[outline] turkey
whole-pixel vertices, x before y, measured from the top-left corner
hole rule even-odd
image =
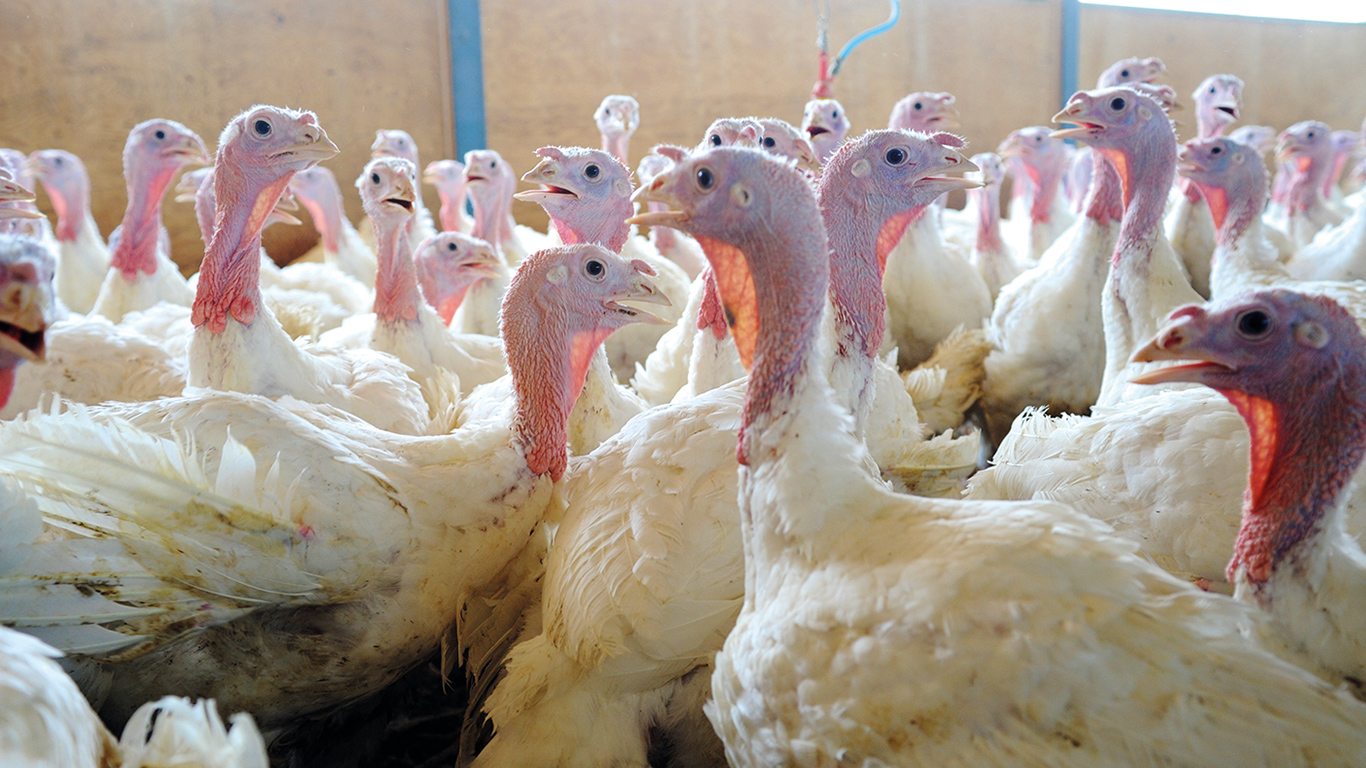
[[[377,267],[375,253],[362,239],[345,214],[341,190],[332,171],[324,166],[319,165],[296,173],[290,183],[290,190],[309,213],[321,237],[321,261],[339,270],[357,281],[365,288],[373,289]]]
[[[350,316],[341,327],[321,335],[320,344],[352,349],[367,348],[390,354],[412,370],[410,375],[420,384],[454,374],[458,379],[457,386],[465,391],[502,377],[506,373],[500,341],[488,336],[453,334],[425,300],[418,283],[416,268],[408,246],[416,201],[416,168],[405,158],[383,157],[372,160],[363,171],[359,185],[363,205],[372,223],[379,254],[373,312]],[[486,243],[481,251],[476,251],[486,269],[499,262]],[[434,413],[438,405],[429,398],[427,403]],[[423,240],[423,245],[435,240],[437,236]]]
[[[809,101],[804,108],[801,130],[805,132],[820,164],[826,163],[842,143],[850,127],[850,123],[841,104],[834,99],[822,98]]]
[[[595,243],[620,253],[624,258],[641,260],[653,269],[662,295],[670,301],[657,315],[673,325],[678,321],[689,294],[691,282],[684,270],[658,253],[645,237],[633,234],[625,221],[632,214],[630,170],[606,151],[577,148],[544,147],[537,150],[538,164],[521,179],[539,185],[539,189],[515,193],[515,198],[539,204],[545,209],[562,242],[569,244],[584,242]],[[667,327],[641,325],[618,332],[603,345],[610,368],[621,381],[628,380],[656,347]]]
[[[732,329],[753,339],[754,361],[738,437],[746,596],[738,619],[715,662],[709,717],[725,745],[727,762],[736,766],[867,764],[1079,765],[1126,764],[1136,755],[1171,764],[1212,765],[1352,763],[1366,756],[1361,704],[1244,640],[1238,628],[1252,618],[1248,609],[1176,581],[1143,560],[1101,526],[1059,505],[954,502],[895,495],[865,471],[867,455],[849,430],[848,415],[832,401],[817,343],[829,261],[815,197],[799,174],[742,148],[709,152],[715,188],[745,191],[756,204],[724,218],[688,202],[677,212],[690,232],[727,244],[726,257],[714,261],[725,305],[743,322]]]
[[[405,131],[396,129],[379,129],[371,146],[371,158],[388,157],[397,157],[409,160],[416,167],[421,168],[417,146],[411,135]],[[426,238],[436,233],[435,221],[430,212],[423,203],[420,186],[415,189],[416,199],[414,206],[415,217],[410,236],[410,246],[413,250]],[[374,246],[374,235],[367,218],[362,224],[360,231],[367,244]]]
[[[523,240],[522,233],[528,228],[516,226],[511,214],[511,206],[517,178],[505,161],[494,150],[471,150],[465,156],[465,173],[467,193],[473,207],[473,222],[472,235],[493,245],[510,270],[515,270],[521,259],[532,252]],[[494,278],[482,282],[472,287],[450,323],[452,329],[460,333],[474,333],[492,336],[498,336],[498,308],[507,285],[505,280]]]
[[[1002,287],[1014,280],[1024,270],[1014,257],[1012,251],[1002,238],[1000,223],[1000,193],[1005,174],[1005,168],[1000,157],[992,153],[979,153],[969,160],[980,169],[981,188],[967,190],[968,205],[964,210],[977,220],[977,227],[973,250],[973,262],[995,300]]]
[[[1324,195],[1325,183],[1332,170],[1333,149],[1330,129],[1326,124],[1316,121],[1303,121],[1288,128],[1280,134],[1277,147],[1277,160],[1290,165],[1289,180],[1285,189],[1284,230],[1296,248],[1302,250],[1323,229],[1340,225],[1345,218],[1339,210],[1329,205]],[[1274,212],[1268,211],[1273,226],[1279,226],[1283,223]],[[1295,259],[1304,258],[1297,251]]]
[[[0,620],[53,643],[85,671],[87,690],[108,722],[120,724],[141,704],[169,692],[213,697],[227,710],[247,709],[268,729],[292,728],[379,691],[433,652],[467,605],[501,589],[500,572],[531,537],[566,466],[565,421],[597,342],[644,313],[618,303],[650,295],[654,289],[639,268],[598,247],[584,245],[539,252],[514,277],[502,315],[514,393],[502,417],[424,439],[385,432],[330,407],[235,392],[207,391],[133,406],[62,407],[0,425],[0,474],[36,501],[46,528],[21,567],[6,576]],[[289,132],[281,117],[257,108],[246,115],[272,123],[270,134]],[[219,160],[231,162],[235,140],[227,136]],[[462,645],[476,628],[465,625],[456,630]],[[321,137],[309,114],[298,119]]]
[[[1011,132],[996,151],[1004,160],[1013,161],[1015,186],[1008,226],[1003,233],[1013,252],[1020,254],[1020,262],[1031,265],[1037,264],[1049,247],[1072,223],[1073,217],[1061,192],[1062,181],[1071,161],[1065,142],[1051,137],[1049,128],[1038,126],[1019,129]]]
[[[1203,297],[1210,297],[1209,274],[1210,270],[1209,259],[1214,249],[1215,227],[1207,206],[1199,192],[1186,182],[1179,180],[1174,191],[1175,202],[1163,225],[1173,248],[1182,262],[1194,289]],[[1230,124],[1240,117],[1242,106],[1243,81],[1235,75],[1211,75],[1203,81],[1194,93],[1198,138],[1208,138],[1222,135]]]
[[[210,160],[204,144],[197,134],[177,122],[158,119],[140,123],[131,130],[124,149],[123,162],[128,194],[128,204],[122,223],[110,236],[110,265],[91,312],[117,323],[128,313],[147,309],[163,301],[187,307],[193,299],[193,293],[169,255],[169,238],[161,223],[161,206],[165,191],[175,174],[187,164],[208,164]]]
[[[489,698],[487,710],[498,731],[474,765],[601,765],[645,763],[646,731],[653,726],[664,744],[697,751],[697,756],[673,755],[679,763],[722,761],[713,734],[701,714],[710,656],[717,651],[739,608],[743,579],[734,454],[725,447],[734,441],[742,388],[733,385],[641,414],[593,454],[573,460],[563,494],[565,513],[548,560],[542,607],[544,633],[520,644],[509,656],[506,675]],[[965,181],[930,175],[962,166],[961,156],[931,140],[900,131],[879,131],[843,146],[826,167],[821,187],[829,192],[827,218],[845,223],[849,238],[829,254],[830,261],[848,265],[845,281],[831,289],[836,340],[845,395],[858,413],[868,413],[882,317],[876,259],[876,222],[897,208],[924,205]],[[726,148],[686,158],[638,195],[661,202],[700,199],[698,216],[726,216],[725,210],[782,205],[784,201],[751,196],[704,174],[735,152],[762,157],[753,151]],[[955,452],[943,439],[927,443],[916,437],[922,460],[933,466]],[[740,257],[734,249],[707,237],[709,255],[719,263]],[[852,223],[860,200],[881,200],[867,226]],[[691,229],[691,221],[672,211],[636,217]],[[892,396],[906,397],[894,372],[884,365]],[[736,315],[734,329],[743,335],[752,327],[753,315]],[[971,465],[976,447],[969,439],[954,447]],[[900,430],[918,432],[913,407]],[[782,164],[766,162],[780,172],[792,172]]]
[[[472,231],[473,221],[466,209],[467,194],[464,164],[457,160],[443,159],[431,163],[423,170],[423,181],[436,187],[441,204],[439,212],[439,223],[443,231],[467,233]]]
[[[55,235],[60,247],[55,284],[58,297],[69,310],[82,314],[90,313],[109,268],[109,250],[90,211],[90,181],[85,166],[76,155],[58,148],[30,153],[29,161],[36,179],[41,182],[58,216]]]
[[[624,166],[629,168],[629,141],[639,125],[639,105],[636,99],[628,95],[609,95],[604,98],[593,115],[602,139],[602,149],[613,156]]]
[[[684,270],[690,280],[694,279],[706,268],[706,262],[700,246],[694,239],[666,226],[650,227],[648,236],[651,243],[661,255],[669,259]],[[656,176],[672,165],[672,160],[662,154],[652,153],[642,158],[637,168],[636,176],[641,186],[645,186]],[[811,151],[808,143],[806,150]]]
[[[1273,632],[1265,633],[1285,647],[1281,653],[1332,682],[1350,684],[1361,698],[1366,677],[1366,622],[1359,608],[1366,583],[1366,554],[1343,526],[1343,504],[1366,451],[1366,344],[1356,318],[1329,297],[1275,289],[1247,294],[1206,307],[1186,307],[1174,313],[1168,326],[1135,356],[1143,360],[1187,362],[1145,373],[1138,381],[1156,383],[1178,381],[1204,384],[1228,398],[1244,419],[1250,432],[1248,485],[1240,527],[1227,574],[1238,598],[1270,613]]]
[[[51,253],[35,239],[20,235],[0,234],[0,414],[13,410],[9,406],[16,383],[16,378],[33,366],[23,363],[42,364],[47,354],[47,331],[55,319],[57,308],[53,285],[54,262]],[[0,209],[0,219],[18,219],[26,217],[18,214],[22,209]],[[8,201],[23,198],[24,194],[5,190],[0,197]],[[16,406],[28,405],[22,392]]]
[[[447,326],[472,285],[484,279],[508,279],[507,266],[489,243],[455,231],[444,231],[422,242],[413,256],[418,281],[424,298],[438,314]]]

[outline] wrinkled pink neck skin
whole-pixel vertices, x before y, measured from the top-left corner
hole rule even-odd
[[[438,277],[421,280],[422,291],[438,314],[445,325],[449,326],[455,313],[463,302],[471,286],[482,277],[478,275],[462,271],[458,273],[466,279],[458,280],[454,277]]]
[[[328,174],[322,177],[327,179],[317,187],[311,187],[305,194],[296,189],[295,194],[300,203],[307,209],[321,237],[325,251],[336,254],[339,249],[339,241],[343,211],[343,202],[341,190],[333,175]]]
[[[1275,174],[1273,178],[1271,193],[1271,201],[1279,205],[1287,205],[1289,192],[1294,176],[1294,164],[1289,162],[1277,161]]]
[[[1003,246],[1000,229],[1000,186],[998,183],[985,187],[967,190],[967,194],[977,207],[978,221],[975,249],[979,252],[996,252],[1001,250]]]
[[[474,210],[471,236],[499,245],[508,242],[513,236],[513,220],[511,214],[511,187],[500,178],[469,184],[468,191]]]
[[[629,226],[626,221],[633,213],[632,204],[627,197],[611,195],[601,198],[593,198],[585,195],[575,199],[556,199],[544,201],[543,206],[565,245],[584,243],[598,244],[616,253],[620,253],[629,235]]]
[[[1121,254],[1136,252],[1149,254],[1161,229],[1160,225],[1165,212],[1167,195],[1175,170],[1177,150],[1174,136],[1168,123],[1160,117],[1147,123],[1143,133],[1121,148],[1096,147],[1116,168],[1123,168],[1127,171],[1119,174],[1123,189],[1124,211],[1114,257],[1114,264],[1119,267]],[[1142,269],[1146,267],[1135,264],[1133,268]]]
[[[179,164],[156,164],[132,163],[126,171],[129,202],[121,226],[120,235],[111,255],[110,267],[117,270],[129,281],[134,280],[138,271],[152,276],[157,270],[157,248],[160,236],[162,198],[174,175],[180,168]]]
[[[1366,429],[1359,386],[1334,386],[1289,406],[1260,401],[1240,392],[1221,391],[1243,415],[1253,433],[1249,477],[1241,524],[1226,576],[1233,582],[1240,570],[1258,603],[1267,609],[1273,598],[1265,588],[1277,565],[1293,566],[1308,556],[1308,548],[1314,546],[1330,513],[1337,513],[1341,496],[1366,453]],[[1250,410],[1260,404],[1264,420],[1269,408],[1274,425],[1269,429],[1255,424]],[[1335,414],[1335,418],[1322,418],[1325,413]]]
[[[1323,203],[1326,180],[1331,170],[1331,163],[1324,158],[1305,155],[1300,155],[1292,158],[1292,174],[1286,197],[1286,203],[1292,211],[1303,213]]]
[[[214,189],[213,172],[211,171],[207,178],[203,180],[195,195],[194,208],[197,222],[200,229],[202,241],[207,248],[213,237],[214,220],[216,213],[216,201]]]
[[[1267,195],[1265,172],[1259,163],[1254,167],[1238,170],[1246,172],[1246,176],[1234,179],[1226,179],[1224,184],[1193,182],[1208,202],[1216,227],[1216,242],[1219,247],[1216,252],[1236,249],[1254,222],[1260,223],[1260,218],[1265,206]]]
[[[554,305],[538,318],[526,310],[504,313],[502,328],[508,366],[516,399],[513,438],[523,446],[529,469],[536,474],[550,473],[552,480],[559,481],[567,466],[567,420],[584,385],[587,369],[596,350],[614,329],[601,327],[577,330],[572,327],[566,309]]]
[[[629,146],[631,136],[628,134],[610,134],[605,132],[601,134],[603,151],[607,152],[612,155],[626,167],[630,167],[628,162]]]
[[[70,169],[59,182],[50,183],[40,178],[58,216],[58,221],[55,231],[55,235],[59,241],[70,243],[76,240],[83,224],[90,211],[89,181],[88,176],[83,167],[78,170]]]
[[[697,321],[697,329],[704,330],[710,328],[714,336],[718,341],[724,339],[728,333],[728,326],[723,305],[720,296],[713,268],[708,264],[700,275],[703,281],[703,293]]]
[[[1084,215],[1101,226],[1109,226],[1111,222],[1121,220],[1124,212],[1121,181],[1114,167],[1098,152],[1091,152],[1092,167],[1091,188],[1084,204]]]
[[[1031,222],[1035,224],[1048,224],[1051,220],[1052,208],[1066,170],[1065,156],[1056,161],[1052,157],[1042,168],[1026,164],[1027,171],[1034,184],[1034,193],[1031,203],[1030,214]]]
[[[205,327],[218,334],[226,330],[228,316],[247,326],[253,321],[261,300],[259,282],[261,236],[266,218],[275,207],[294,174],[292,170],[275,177],[269,169],[245,169],[235,163],[222,162],[224,153],[221,148],[213,180],[216,201],[214,233],[201,266],[191,319],[196,328]]]
[[[466,198],[466,185],[462,176],[452,180],[444,180],[436,185],[441,203],[439,214],[442,231],[460,231],[460,216],[464,209]]]
[[[385,212],[377,216],[372,214],[371,218],[376,235],[377,263],[374,309],[377,322],[394,323],[402,321],[415,322],[423,299],[418,287],[415,267],[411,253],[409,236],[412,225],[413,215],[407,212]]]

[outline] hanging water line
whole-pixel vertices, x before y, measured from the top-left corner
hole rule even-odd
[[[890,14],[887,20],[854,36],[841,48],[832,63],[829,56],[828,33],[829,11],[829,0],[825,0],[823,11],[820,5],[820,0],[813,0],[817,16],[818,28],[818,78],[812,90],[812,98],[831,98],[833,94],[832,83],[847,56],[857,47],[868,40],[891,29],[899,21],[900,11],[900,0],[890,0]]]

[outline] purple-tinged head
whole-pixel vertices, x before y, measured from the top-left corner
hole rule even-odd
[[[1331,298],[1282,289],[1266,289],[1202,307],[1194,305],[1177,310],[1153,341],[1133,355],[1136,362],[1194,361],[1146,372],[1134,380],[1139,383],[1194,382],[1214,388],[1230,400],[1246,421],[1251,436],[1249,478],[1242,523],[1228,572],[1231,581],[1241,572],[1255,587],[1264,584],[1282,559],[1320,527],[1324,515],[1332,509],[1366,453],[1366,343],[1354,317]]]
[[[905,96],[894,105],[889,118],[888,128],[893,129],[932,132],[958,127],[960,114],[954,105],[956,97],[946,92],[916,92]]]
[[[777,118],[759,118],[757,121],[763,132],[758,145],[764,150],[777,155],[795,160],[799,167],[814,174],[819,171],[820,165],[814,149],[803,131],[784,120]]]
[[[381,156],[371,160],[357,179],[355,184],[360,193],[363,207],[372,220],[382,220],[400,223],[409,219],[414,213],[416,167],[411,161],[395,156]]]
[[[481,280],[506,276],[509,269],[498,251],[485,241],[456,231],[444,231],[422,240],[413,255],[417,277],[426,301],[436,310],[445,324],[449,325],[455,312],[464,300],[469,288]]]
[[[1228,126],[1239,119],[1243,105],[1242,96],[1244,85],[1243,81],[1235,75],[1225,74],[1218,74],[1207,77],[1193,93],[1196,109],[1199,137],[1220,136]]]
[[[1326,167],[1331,164],[1333,152],[1332,132],[1328,125],[1319,121],[1303,121],[1288,128],[1280,134],[1277,146],[1277,156],[1280,160],[1292,162],[1303,172],[1311,166],[1322,164]]]
[[[1132,57],[1117,61],[1104,71],[1097,80],[1097,88],[1106,88],[1128,83],[1150,83],[1166,72],[1165,64],[1159,59],[1155,57],[1142,58]]]
[[[632,214],[630,171],[607,151],[575,147],[544,147],[537,150],[540,162],[521,178],[525,181],[541,185],[538,189],[515,193],[514,198],[540,204],[547,212],[565,244],[592,242],[619,252],[624,244],[630,228],[624,222]]]
[[[1270,126],[1258,125],[1244,125],[1234,129],[1228,134],[1228,138],[1240,144],[1253,148],[1262,157],[1274,150],[1277,139],[1277,131]]]
[[[763,127],[754,118],[719,118],[709,125],[702,141],[697,147],[698,151],[721,146],[741,146],[752,147],[759,146],[763,133]]]
[[[58,216],[56,235],[60,241],[75,241],[89,206],[90,181],[85,166],[75,154],[60,149],[37,150],[29,155],[28,163],[36,179],[43,184]]]
[[[1174,130],[1162,106],[1151,97],[1125,86],[1075,92],[1063,110],[1053,117],[1053,121],[1072,123],[1079,127],[1054,131],[1051,135],[1055,138],[1073,138],[1100,151],[1115,168],[1124,186],[1126,204],[1133,194],[1133,165],[1147,167],[1149,159],[1168,152],[1174,161],[1176,143]],[[1162,169],[1169,179],[1170,169]]]
[[[1265,202],[1267,179],[1266,169],[1255,150],[1225,137],[1194,138],[1185,144],[1178,158],[1178,173],[1196,184],[1204,195],[1213,217],[1216,228],[1222,230],[1231,204],[1240,204],[1260,212]]]
[[[178,122],[162,119],[156,119],[141,123],[133,128],[126,141],[124,153],[124,171],[131,184],[136,178],[165,174],[172,174],[184,166],[192,164],[208,164],[210,159],[203,140],[194,132]]]

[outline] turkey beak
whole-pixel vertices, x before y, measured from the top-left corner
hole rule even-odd
[[[494,278],[499,276],[503,263],[491,246],[481,245],[474,250],[466,260],[462,262],[462,266],[479,275],[486,278]]]
[[[36,199],[34,192],[29,190],[22,186],[18,182],[8,179],[0,179],[0,202],[32,202]],[[22,216],[27,218],[31,218],[34,216]],[[19,210],[17,209],[5,209],[8,210]]]
[[[543,158],[535,167],[522,176],[522,180],[540,185],[540,189],[520,191],[514,194],[514,198],[529,202],[540,203],[551,197],[567,197],[577,199],[578,195],[571,189],[560,184],[559,162],[552,158]]]
[[[200,137],[192,134],[180,136],[178,141],[164,150],[162,154],[178,157],[186,164],[207,165],[212,162],[205,145]]]
[[[958,127],[962,124],[960,122],[961,113],[951,104],[944,104],[942,114],[935,121],[935,129],[939,130]]]
[[[657,175],[648,185],[640,187],[631,197],[631,201],[642,203],[657,202],[671,207],[681,207],[681,203],[674,194],[665,189],[666,183],[673,176],[674,168]],[[685,210],[662,210],[660,211],[643,211],[627,219],[627,225],[680,227],[691,218]]]
[[[1201,349],[1199,344],[1201,325],[1206,313],[1197,307],[1187,307],[1173,312],[1172,321],[1158,333],[1152,341],[1134,353],[1130,362],[1141,363],[1168,361],[1197,361],[1182,365],[1176,365],[1144,372],[1130,379],[1134,383],[1148,385],[1182,382],[1187,383],[1205,383],[1209,373],[1232,373],[1235,368],[1218,360],[1213,352]]]
[[[15,354],[29,361],[38,362],[45,360],[45,332],[49,324],[49,310],[51,303],[46,290],[39,283],[28,280],[12,279],[0,292],[0,350]],[[35,275],[37,270],[30,269]]]
[[[339,154],[339,149],[328,137],[324,130],[319,126],[310,124],[304,135],[304,141],[275,153],[275,156],[291,154],[301,158],[318,162],[330,159]]]
[[[301,225],[301,220],[290,214],[277,208],[272,210],[267,216],[264,222],[263,228],[274,224]]]
[[[631,261],[634,271],[627,281],[627,286],[608,303],[609,307],[629,316],[633,322],[660,325],[672,325],[673,323],[637,306],[641,304],[651,304],[670,307],[673,303],[659,290],[651,279],[655,270],[639,259]],[[623,301],[631,304],[618,304]]]
[[[1078,119],[1082,111],[1082,106],[1080,102],[1073,102],[1051,118],[1051,122],[1058,123],[1074,123],[1077,127],[1055,130],[1050,133],[1050,137],[1059,139],[1088,137],[1092,132],[1100,127],[1094,124],[1084,122]]]
[[[1018,134],[1013,132],[997,147],[997,155],[1004,160],[1012,159],[1020,155],[1022,150],[1022,143]],[[1059,117],[1064,113],[1059,113],[1059,115],[1055,115],[1052,121],[1059,122]]]
[[[1236,102],[1228,101],[1214,105],[1214,110],[1223,112],[1231,117],[1235,121],[1239,119],[1240,115],[1240,110],[1239,105]]]

